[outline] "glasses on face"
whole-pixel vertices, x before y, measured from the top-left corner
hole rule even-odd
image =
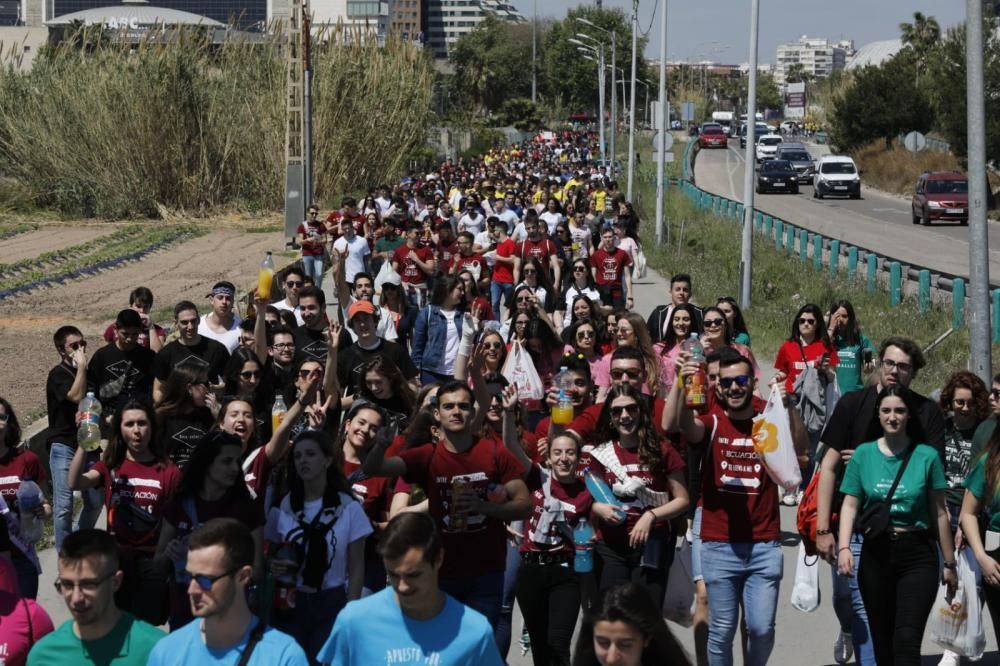
[[[718,382],[723,389],[728,389],[735,383],[740,387],[747,387],[752,379],[747,375],[740,375],[733,377],[721,377]]]
[[[797,322],[802,325],[816,325],[816,319],[814,318],[800,317]]]
[[[272,345],[272,348],[277,349],[290,349],[294,348],[294,343],[276,343]]]
[[[586,272],[586,268],[582,266],[575,266],[573,270],[574,273],[584,273]]]
[[[189,586],[192,580],[196,582],[199,587],[202,591],[207,592],[211,590],[215,582],[221,579],[232,575],[239,571],[242,567],[238,567],[216,576],[211,576],[203,574],[192,574],[186,571],[182,572],[178,577],[178,582],[185,587]]]
[[[639,407],[637,403],[631,403],[631,404],[619,406],[611,406],[610,411],[611,415],[618,418],[624,412],[630,416],[634,416],[639,412]]]
[[[637,369],[611,369],[610,374],[611,378],[615,380],[621,380],[626,377],[632,380],[636,380],[641,377],[642,371]]]
[[[577,339],[592,339],[596,336],[594,331],[578,331],[576,335]]]
[[[972,401],[968,399],[954,398],[952,402],[954,406],[960,408],[964,408],[968,406],[972,406]]]
[[[261,377],[261,372],[258,370],[240,371],[239,375],[242,379],[247,380]]]
[[[517,320],[519,321],[515,321],[515,326],[524,326],[529,322],[526,320]]]
[[[320,368],[313,369],[301,369],[299,372],[299,378],[306,379],[310,377],[323,377],[324,371]]]
[[[80,341],[70,343],[68,346],[70,350],[75,351],[79,349],[86,349],[87,345],[86,341]]]
[[[1000,399],[1000,389],[992,389],[990,393],[991,397],[995,399]]]
[[[3,413],[0,413],[0,423],[6,423],[9,419],[9,414],[5,412],[1,412]]]
[[[290,280],[285,282],[285,286],[288,288],[298,288],[303,286],[303,281],[294,281]]]
[[[907,373],[911,372],[913,368],[912,364],[904,362],[896,362],[890,359],[884,358],[881,362],[883,366],[888,370],[895,369],[902,373]]]
[[[703,323],[706,328],[710,328],[721,327],[724,323],[724,319],[718,318],[720,319],[705,319]]]
[[[76,582],[68,581],[58,578],[52,583],[57,592],[66,595],[70,594],[78,587],[83,594],[93,594],[99,589],[101,585],[112,577],[115,571],[96,579],[87,579]]]
[[[499,350],[503,348],[503,343],[499,342],[488,342],[483,344],[484,349],[489,350]]]

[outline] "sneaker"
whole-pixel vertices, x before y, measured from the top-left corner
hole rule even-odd
[[[799,493],[795,492],[789,492],[784,495],[781,500],[782,504],[792,507],[797,506],[798,503]]]
[[[841,631],[834,645],[833,651],[834,655],[834,659],[837,664],[846,664],[851,660],[854,651],[853,646],[853,640],[852,635],[848,632]]]
[[[937,666],[959,666],[960,662],[960,655],[954,652],[947,650],[945,650]]]

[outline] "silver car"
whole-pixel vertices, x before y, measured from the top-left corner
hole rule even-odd
[[[803,184],[812,182],[815,169],[815,162],[805,146],[801,144],[784,144],[779,149],[776,159],[785,160],[791,162],[797,173],[798,182]]]

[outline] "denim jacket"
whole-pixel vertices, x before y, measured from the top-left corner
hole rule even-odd
[[[414,332],[412,346],[412,356],[414,364],[418,369],[424,370],[435,371],[443,364],[447,337],[447,318],[442,314],[440,306],[428,305],[418,313],[414,326]],[[463,314],[461,310],[456,310],[456,315],[454,319],[455,331],[460,337],[462,332]],[[453,363],[455,359],[448,359]]]

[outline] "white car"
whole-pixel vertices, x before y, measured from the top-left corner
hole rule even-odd
[[[768,159],[774,159],[782,143],[782,137],[776,134],[766,134],[758,138],[755,149],[755,156],[758,163]]]
[[[819,199],[831,195],[843,196],[855,199],[861,199],[861,188],[860,173],[852,157],[840,155],[823,155],[817,164],[813,182],[813,196]]]

